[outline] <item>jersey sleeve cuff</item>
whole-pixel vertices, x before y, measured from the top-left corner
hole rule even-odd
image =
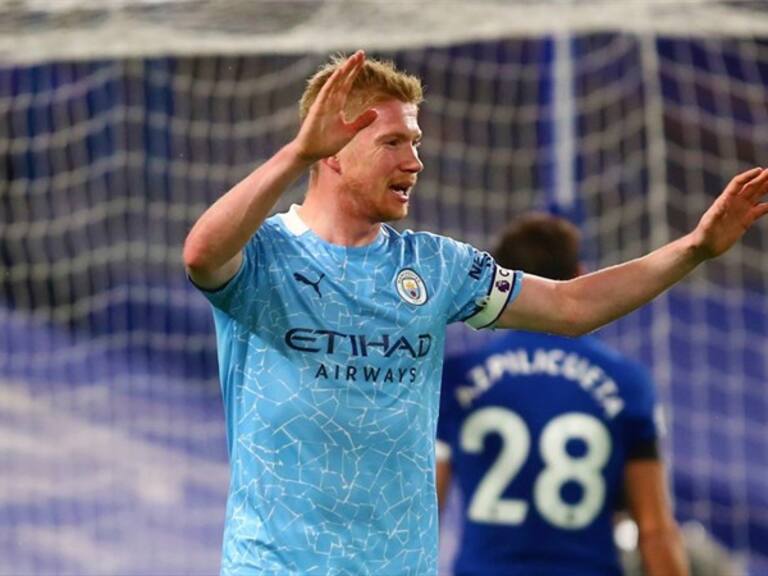
[[[245,260],[246,256],[243,252],[243,257],[239,267],[235,274],[229,279],[221,285],[215,288],[204,288],[195,282],[187,272],[187,278],[190,283],[205,296],[208,301],[216,307],[220,308],[226,304],[241,282],[241,277],[245,274],[246,262]]]
[[[463,322],[477,330],[488,327],[495,323],[507,305],[515,299],[519,293],[522,283],[522,273],[518,271],[512,271],[495,265],[493,277],[489,289],[489,293],[478,302],[479,310]]]
[[[658,443],[656,438],[651,438],[637,443],[630,447],[627,452],[627,460],[660,460],[660,453]]]

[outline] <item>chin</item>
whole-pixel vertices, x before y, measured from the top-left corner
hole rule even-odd
[[[390,222],[402,220],[408,216],[408,207],[407,205],[395,210],[391,210],[381,213],[381,222]]]

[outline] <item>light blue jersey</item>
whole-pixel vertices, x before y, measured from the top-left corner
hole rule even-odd
[[[365,247],[347,248],[325,243],[302,223],[295,209],[267,220],[245,248],[243,266],[223,289],[205,294],[213,305],[232,474],[223,547],[222,574],[367,575],[428,575],[437,573],[437,511],[434,480],[434,448],[446,324],[462,320],[477,328],[491,325],[520,288],[520,275],[497,267],[489,255],[462,243],[428,233],[398,232],[385,225],[374,242]]]

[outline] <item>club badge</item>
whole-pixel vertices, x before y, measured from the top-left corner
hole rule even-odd
[[[425,285],[423,281],[417,273],[407,268],[400,271],[396,279],[396,288],[399,295],[405,302],[419,306],[424,304],[427,300],[427,293]]]

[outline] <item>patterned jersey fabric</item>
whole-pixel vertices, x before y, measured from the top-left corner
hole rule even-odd
[[[384,224],[376,240],[364,247],[342,247],[324,242],[302,223],[294,206],[290,212],[269,218],[245,247],[243,264],[235,277],[219,290],[203,292],[213,305],[232,474],[230,484],[223,550],[222,574],[374,575],[429,575],[437,572],[437,515],[434,485],[434,447],[446,323],[462,320],[477,328],[492,324],[520,287],[521,275],[497,267],[490,256],[462,243],[428,233],[398,232]]]

